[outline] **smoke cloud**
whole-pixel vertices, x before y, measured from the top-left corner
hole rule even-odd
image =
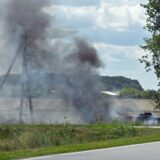
[[[102,64],[98,56],[96,49],[90,44],[84,40],[80,39],[76,39],[78,40],[75,40],[76,46],[73,52],[73,54],[71,54],[73,61],[74,59],[77,63],[81,63],[82,65],[87,64],[92,67],[94,68],[98,68],[101,67]]]
[[[12,41],[16,41],[17,49],[21,48],[20,52],[23,52],[25,47],[25,51],[27,55],[28,53],[28,57],[32,57],[32,58],[29,63],[32,67],[31,69],[37,67],[43,66],[46,64],[42,63],[45,60],[43,59],[48,57],[49,55],[47,48],[47,30],[50,26],[50,16],[46,13],[44,12],[44,8],[50,5],[50,1],[48,0],[8,0],[6,3],[7,13],[5,19],[5,24],[6,32]]]
[[[82,115],[85,122],[92,122],[98,120],[105,120],[110,117],[109,116],[109,109],[108,105],[109,105],[102,97],[101,92],[103,87],[101,83],[100,82],[100,77],[97,71],[97,69],[101,67],[102,63],[98,56],[97,52],[93,45],[85,40],[83,39],[78,39],[74,40],[74,46],[70,54],[65,58],[66,62],[65,63],[66,69],[64,73],[63,72],[64,78],[61,84],[58,88],[59,89],[65,103],[68,107],[70,106],[74,106]]]
[[[73,41],[68,40],[68,42],[63,41],[59,41],[54,37],[48,36],[50,32],[54,33],[54,30],[51,30],[51,21],[51,17],[45,11],[46,8],[52,4],[49,0],[7,0],[6,5],[7,13],[6,11],[5,22],[6,34],[11,38],[10,44],[14,39],[15,48],[20,51],[21,55],[25,53],[28,56],[27,61],[29,65],[29,71],[32,72],[33,71],[40,72],[42,79],[49,79],[46,77],[46,73],[57,73],[60,75],[55,77],[55,85],[48,89],[51,91],[54,89],[55,93],[60,95],[60,101],[59,105],[63,104],[63,108],[74,108],[81,116],[85,122],[92,122],[98,119],[109,119],[109,107],[107,100],[103,100],[101,93],[102,89],[102,85],[100,82],[100,77],[97,70],[102,67],[102,63],[98,56],[97,52],[93,45],[85,40],[79,38],[71,40]],[[46,109],[44,103],[43,106],[44,114]],[[40,81],[37,76],[37,80],[34,77],[34,81],[38,81]],[[54,104],[49,104],[52,106],[54,107]],[[51,41],[56,41],[52,44]],[[61,38],[63,39],[63,35]],[[58,106],[56,103],[56,107]],[[34,114],[36,115],[36,111]]]
[[[49,6],[50,4],[51,3],[47,0],[9,0],[6,5],[8,10],[8,12],[6,16],[6,24],[8,31],[12,33],[19,32],[23,35],[24,33],[27,34],[28,34],[29,38],[32,43],[41,38],[45,38],[46,29],[47,29],[50,23],[50,18],[48,14],[45,14],[45,12],[43,12],[43,8]]]

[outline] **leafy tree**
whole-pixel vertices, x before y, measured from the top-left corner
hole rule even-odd
[[[150,52],[148,53],[142,57],[141,62],[145,64],[147,71],[151,70],[152,66],[153,67],[156,74],[159,79],[160,77],[160,1],[158,0],[149,0],[149,1],[146,5],[142,5],[146,10],[146,15],[147,17],[145,29],[146,29],[151,33],[151,37],[150,38],[146,38],[144,39],[145,43],[142,47],[144,50],[148,50]]]
[[[159,97],[160,93],[160,91],[150,90],[142,91],[135,88],[132,88],[127,87],[123,88],[120,92],[120,97],[134,98],[147,99],[152,99],[156,101],[157,103],[157,97]]]
[[[150,51],[140,59],[140,62],[145,64],[145,67],[147,71],[149,71],[153,69],[159,81],[160,79],[160,0],[149,0],[147,4],[142,5],[143,8],[145,9],[146,13],[145,13],[147,18],[146,19],[146,24],[145,29],[149,31],[151,34],[151,36],[144,39],[145,44],[142,46],[141,47],[146,51]],[[160,98],[159,93],[158,91],[156,96],[155,96],[157,104],[159,104],[158,107],[159,109],[160,107]]]
[[[124,88],[120,91],[120,97],[135,98],[146,98],[145,95],[145,91],[137,90],[139,89],[126,87]]]

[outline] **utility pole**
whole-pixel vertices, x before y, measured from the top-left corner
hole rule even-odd
[[[27,33],[22,37],[22,44],[21,44],[23,49],[22,50],[22,66],[21,83],[21,95],[20,100],[19,117],[19,123],[23,123],[23,116],[24,102],[25,98],[27,98],[29,106],[29,108],[31,115],[31,121],[33,124],[33,108],[32,99],[30,82],[31,84],[28,68],[28,63],[29,59],[28,50],[27,46],[29,45],[29,41]]]
[[[2,81],[0,84],[0,90],[2,89],[13,67],[14,63],[15,63],[17,58],[21,55],[22,59],[22,65],[21,82],[21,94],[20,99],[19,116],[19,123],[23,123],[23,115],[24,103],[25,97],[28,100],[29,108],[31,116],[31,121],[33,124],[33,109],[32,98],[31,87],[30,83],[31,83],[30,77],[28,69],[28,65],[29,57],[31,56],[29,56],[27,47],[29,46],[29,40],[27,32],[22,36],[21,43],[17,52],[13,58],[13,59]]]

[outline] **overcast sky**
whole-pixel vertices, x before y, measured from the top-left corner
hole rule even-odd
[[[66,29],[67,30],[73,30],[77,32],[79,36],[85,37],[87,39],[92,42],[97,49],[100,56],[104,63],[104,68],[100,71],[102,75],[119,76],[124,76],[135,79],[138,79],[142,85],[146,89],[153,89],[157,88],[157,81],[156,77],[153,72],[147,73],[144,68],[144,65],[139,63],[138,59],[145,53],[139,46],[139,45],[143,44],[143,38],[149,35],[143,28],[145,24],[145,18],[144,9],[140,5],[141,3],[145,4],[148,0],[79,0],[81,1],[73,0],[57,0],[55,5],[51,7],[48,11],[52,14],[54,12],[56,22],[58,26]]]
[[[149,35],[143,28],[145,24],[145,16],[143,8],[140,5],[140,3],[146,3],[148,0],[78,0],[50,0],[53,1],[53,5],[47,8],[48,13],[53,16],[53,21],[57,28],[61,29],[63,33],[71,33],[74,35],[86,38],[87,40],[92,42],[97,49],[98,53],[104,64],[104,67],[100,71],[102,75],[117,76],[123,76],[134,79],[137,79],[145,89],[153,89],[157,88],[157,81],[156,77],[153,72],[147,73],[146,72],[143,65],[138,60],[145,52],[138,46],[143,44],[143,38]],[[7,60],[12,58],[1,53],[1,58],[0,60],[1,66],[5,66],[6,63],[2,64]],[[4,48],[5,45],[2,39],[0,41],[0,47]],[[5,73],[4,67],[0,67],[0,74]],[[5,61],[1,61],[2,59]]]

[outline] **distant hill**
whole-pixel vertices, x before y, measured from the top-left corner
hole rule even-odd
[[[39,73],[37,74],[33,74],[29,77],[33,77],[31,79],[31,85],[32,95],[36,96],[35,97],[55,96],[54,93],[54,89],[58,82],[59,83],[63,83],[63,75],[59,74],[51,74],[47,73],[43,74]],[[128,78],[122,77],[117,77],[101,76],[100,79],[103,85],[103,90],[114,91],[119,91],[126,87],[128,87],[135,88],[139,90],[143,90],[142,86],[140,84],[137,80],[133,80]],[[21,91],[20,82],[20,75],[16,74],[10,74],[3,88],[0,92],[0,96],[11,96],[15,97],[20,96],[20,89]],[[0,76],[0,82],[3,80],[4,76]]]
[[[138,89],[139,90],[143,90],[143,89],[138,80],[132,80],[132,79],[120,76],[111,77],[107,76],[101,76],[101,81],[103,84],[105,88],[103,89],[110,91],[118,91],[122,90],[122,89],[127,87],[132,88]]]

